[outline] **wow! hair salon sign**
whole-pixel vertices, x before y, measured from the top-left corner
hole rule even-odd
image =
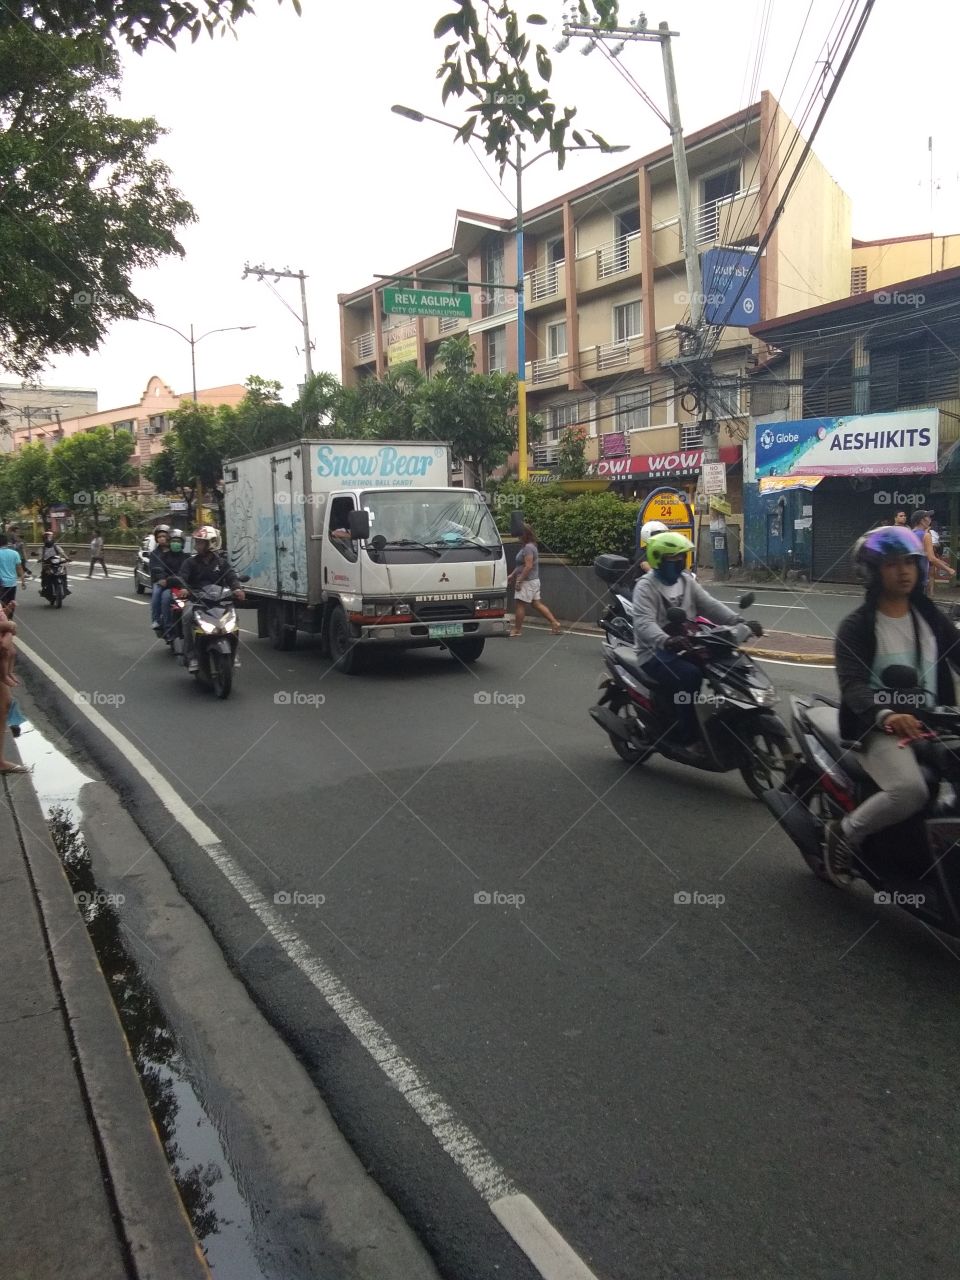
[[[939,409],[928,409],[857,415],[840,418],[817,418],[757,426],[755,453],[757,478],[798,474],[826,476],[831,475],[923,474],[937,472]]]

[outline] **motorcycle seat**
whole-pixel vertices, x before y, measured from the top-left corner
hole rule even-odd
[[[641,682],[648,687],[658,686],[660,682],[642,668],[637,658],[636,648],[632,645],[620,644],[615,646],[616,659],[619,664],[624,667]]]
[[[840,736],[839,707],[820,705],[808,710],[807,719],[815,735],[831,756],[843,769],[855,784],[876,790],[877,785],[861,764],[861,753]],[[932,792],[939,785],[940,776],[934,768],[921,763],[921,772],[928,787]]]

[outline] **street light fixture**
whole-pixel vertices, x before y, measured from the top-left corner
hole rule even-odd
[[[194,338],[194,328],[191,322],[189,336],[169,324],[142,316],[137,319],[168,329],[175,333],[190,345],[191,351],[192,385],[192,397],[195,404],[198,400],[196,378],[195,353],[195,346],[206,337],[216,333],[235,331],[245,331],[257,327],[253,325],[231,326],[211,330]]]
[[[28,444],[32,442],[32,415],[40,413],[50,414],[51,413],[57,413],[61,410],[73,407],[68,404],[58,404],[56,405],[36,406],[32,405],[12,406],[18,413],[21,419],[25,416],[27,420],[28,434]]]
[[[516,159],[505,161],[516,173],[516,205],[517,283],[516,287],[517,301],[518,425],[518,477],[520,481],[528,480],[527,417],[526,392],[525,309],[523,256],[523,231],[522,173],[538,160],[552,151],[548,148],[524,162],[522,158],[522,142],[519,134],[516,139]],[[394,104],[390,109],[395,113],[417,123],[429,121],[458,132],[458,127],[450,122],[428,115],[410,107]],[[596,149],[609,153],[619,153],[629,149],[627,144],[611,145],[597,143],[593,144],[580,144],[565,149],[569,152]]]

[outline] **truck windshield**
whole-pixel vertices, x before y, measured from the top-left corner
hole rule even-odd
[[[451,495],[450,491],[434,492],[420,490],[407,493],[374,491],[361,494],[361,505],[370,512],[371,537],[383,536],[388,545],[420,543],[430,547],[460,549],[478,545],[492,550],[500,547],[500,538],[490,512],[477,494],[468,491]]]

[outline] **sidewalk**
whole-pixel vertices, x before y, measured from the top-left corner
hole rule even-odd
[[[107,986],[58,855],[52,845],[29,775],[0,778],[0,879],[5,907],[0,962],[5,979],[0,997],[0,1222],[0,1277],[22,1280],[206,1280],[210,1277],[171,1176]],[[18,755],[8,736],[4,747],[13,759]]]

